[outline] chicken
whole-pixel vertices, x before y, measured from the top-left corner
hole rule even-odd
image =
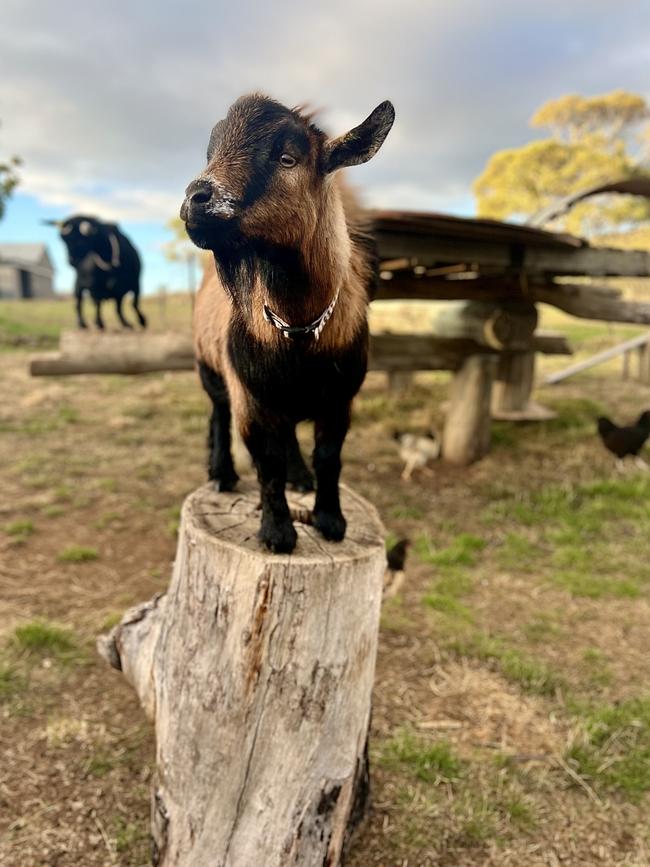
[[[628,456],[635,456],[636,465],[647,470],[648,466],[639,454],[650,434],[650,411],[644,411],[633,426],[618,426],[606,417],[599,417],[597,421],[598,433],[604,445],[617,459],[617,466],[620,470],[623,466],[623,459]]]
[[[401,478],[406,481],[410,480],[413,470],[425,467],[429,461],[435,460],[440,456],[441,448],[440,441],[434,431],[430,431],[423,434],[418,434],[409,432],[403,433],[395,432],[395,438],[399,443],[399,450],[400,456],[405,463]]]
[[[396,595],[402,587],[405,576],[404,570],[406,561],[407,551],[411,543],[409,539],[405,538],[399,540],[386,551],[387,563],[387,568],[384,577],[384,597],[392,597]]]

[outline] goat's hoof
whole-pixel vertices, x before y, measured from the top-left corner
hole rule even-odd
[[[345,536],[347,521],[341,513],[317,512],[313,512],[313,525],[327,541],[341,542]]]
[[[297,533],[291,520],[278,524],[268,524],[262,523],[259,534],[260,541],[273,553],[290,553],[294,550],[297,540]]]
[[[225,472],[217,476],[213,481],[214,486],[217,492],[233,492],[239,480],[239,476],[236,472],[232,471],[230,472]]]

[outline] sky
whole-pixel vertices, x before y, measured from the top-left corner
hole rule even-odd
[[[0,15],[0,158],[16,153],[23,159],[20,184],[0,225],[0,241],[45,242],[55,263],[57,289],[68,292],[74,279],[57,232],[39,221],[84,212],[117,221],[138,247],[144,260],[144,291],[186,288],[185,267],[167,262],[161,249],[170,236],[166,223],[177,214],[186,185],[202,169],[210,129],[240,94],[260,90],[290,106],[307,103],[319,109],[319,123],[329,134],[338,135],[360,122],[382,99],[392,99],[398,118],[384,146],[369,164],[351,169],[347,175],[369,206],[473,214],[472,183],[494,151],[522,144],[541,134],[527,126],[533,111],[546,100],[572,91],[589,95],[622,88],[650,97],[650,0],[549,0],[535,4],[512,0],[333,0],[323,4],[303,0],[179,2],[164,0],[83,0],[2,0]]]

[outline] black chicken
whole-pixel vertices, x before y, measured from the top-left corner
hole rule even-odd
[[[650,434],[650,411],[644,411],[634,425],[619,427],[609,419],[605,417],[599,417],[597,421],[598,427],[598,433],[604,445],[617,459],[617,466],[621,467],[624,458],[628,456],[636,456],[638,465],[647,468],[647,464],[638,456]]]
[[[407,550],[411,543],[409,539],[403,537],[386,551],[387,567],[384,577],[384,596],[391,597],[396,595],[402,587],[405,575],[404,571],[407,553]]]
[[[398,541],[388,550],[386,555],[387,559],[388,569],[394,572],[404,571],[407,550],[411,543],[409,539],[403,538]]]

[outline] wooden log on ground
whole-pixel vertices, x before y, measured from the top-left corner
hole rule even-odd
[[[81,331],[64,331],[61,336],[59,352],[40,355],[31,358],[30,371],[33,376],[113,373],[118,374],[137,374],[156,371],[193,369],[194,357],[191,337],[187,334],[170,332],[157,334],[136,332],[104,333]]]
[[[496,374],[498,359],[496,355],[474,355],[467,358],[455,375],[452,383],[450,401],[443,434],[442,453],[443,459],[450,463],[464,466],[476,461],[489,452],[491,417],[490,410],[492,385]]]
[[[49,353],[33,356],[30,361],[30,371],[33,376],[96,374],[138,374],[147,372],[192,370],[195,365],[189,336],[183,335],[132,335],[110,334],[106,335],[91,335],[94,340],[82,341],[75,347],[74,342],[64,342],[65,352]],[[394,371],[455,370],[466,355],[486,350],[474,340],[437,337],[423,334],[371,334],[369,366],[371,370]],[[530,349],[547,354],[571,354],[571,349],[565,337],[557,333],[540,332],[531,338]]]
[[[148,715],[155,720],[158,765],[151,796],[155,863],[161,867],[271,867],[339,865],[351,829],[363,814],[368,794],[367,742],[385,559],[383,531],[374,507],[343,486],[342,506],[348,520],[347,538],[340,544],[326,543],[308,523],[297,524],[298,546],[292,555],[272,555],[261,549],[256,537],[259,525],[258,485],[245,480],[235,494],[218,493],[208,484],[190,495],[183,506],[176,561],[168,594],[129,612],[110,634],[97,640],[100,653],[132,683]],[[314,495],[289,494],[291,511],[308,521]]]
[[[498,350],[507,349],[522,349],[528,347],[538,322],[537,312],[534,304],[522,299],[498,303],[475,301],[454,303],[447,306],[438,316],[433,325],[433,334],[438,337],[471,339],[483,346]]]

